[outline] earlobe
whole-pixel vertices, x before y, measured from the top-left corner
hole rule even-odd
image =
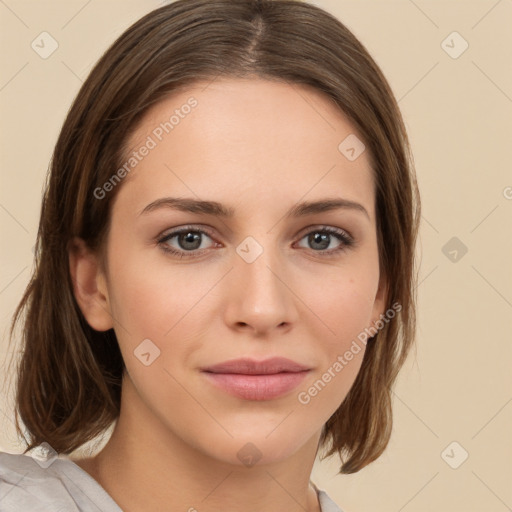
[[[384,315],[387,302],[389,289],[387,281],[384,276],[381,275],[377,292],[375,298],[372,316],[372,327],[376,324],[377,321],[381,319],[381,315]]]
[[[105,276],[99,264],[98,256],[90,250],[81,238],[75,237],[69,242],[68,249],[70,275],[73,285],[73,291],[77,302],[85,318],[90,326],[97,331],[105,331],[113,327],[112,317],[111,315]]]

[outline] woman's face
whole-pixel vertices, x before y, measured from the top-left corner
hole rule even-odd
[[[154,435],[179,439],[206,455],[234,464],[242,464],[241,455],[252,451],[262,464],[287,458],[313,439],[316,446],[322,427],[344,400],[360,369],[365,346],[357,337],[384,313],[384,293],[380,287],[373,180],[369,157],[351,124],[322,93],[302,86],[262,80],[219,79],[191,87],[152,107],[130,138],[125,172],[96,194],[100,198],[120,186],[113,204],[105,279],[99,282],[105,296],[104,320],[114,327],[127,369],[123,383],[134,406],[130,409],[157,428]],[[207,374],[203,368],[242,357],[259,361],[282,356],[308,368],[292,386],[275,395],[286,375],[274,376],[265,392],[263,377],[238,378]],[[327,209],[303,206],[327,200],[345,200],[349,206]],[[241,386],[237,394],[215,384],[224,380]],[[165,198],[178,198],[194,208],[174,207]],[[233,215],[218,215],[221,207]]]

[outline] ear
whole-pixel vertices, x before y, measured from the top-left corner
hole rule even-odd
[[[377,321],[381,319],[381,315],[385,313],[389,290],[388,286],[387,279],[381,274],[379,281],[379,286],[375,298],[372,315],[372,326],[374,326]]]
[[[70,272],[73,285],[74,295],[81,310],[89,325],[94,329],[98,331],[105,331],[113,327],[113,323],[108,298],[108,290],[106,284],[106,278],[101,268],[99,261],[98,256],[89,249],[84,241],[81,238],[75,237],[69,242],[68,251]]]

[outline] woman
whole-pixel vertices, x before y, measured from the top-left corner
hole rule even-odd
[[[329,496],[309,479],[319,448],[324,458],[338,453],[342,461],[340,473],[355,473],[382,455],[391,434],[391,388],[413,342],[415,329],[415,251],[420,205],[406,131],[391,89],[367,51],[341,22],[315,6],[289,0],[179,0],[149,13],[123,33],[91,71],[67,116],[55,148],[42,207],[34,275],[13,318],[13,327],[25,308],[24,351],[18,371],[16,420],[22,419],[27,450],[47,448],[46,460],[19,454],[0,454],[1,510],[105,510],[110,512],[162,510],[341,511]],[[101,452],[88,458],[76,459],[68,455],[112,426],[112,434]]]

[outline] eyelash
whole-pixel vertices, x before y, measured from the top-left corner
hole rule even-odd
[[[203,234],[213,239],[212,233],[204,228],[200,229],[193,226],[187,226],[171,232],[158,239],[157,242],[163,251],[179,258],[193,258],[200,257],[208,249],[188,251],[178,250],[170,248],[166,243],[173,238],[181,234],[190,232]],[[300,238],[300,240],[313,233],[319,233],[331,235],[337,238],[342,243],[338,248],[327,251],[323,250],[316,251],[312,249],[312,252],[317,253],[323,257],[329,257],[334,256],[352,247],[355,243],[354,239],[344,230],[332,227],[324,226],[324,227],[313,229]]]

